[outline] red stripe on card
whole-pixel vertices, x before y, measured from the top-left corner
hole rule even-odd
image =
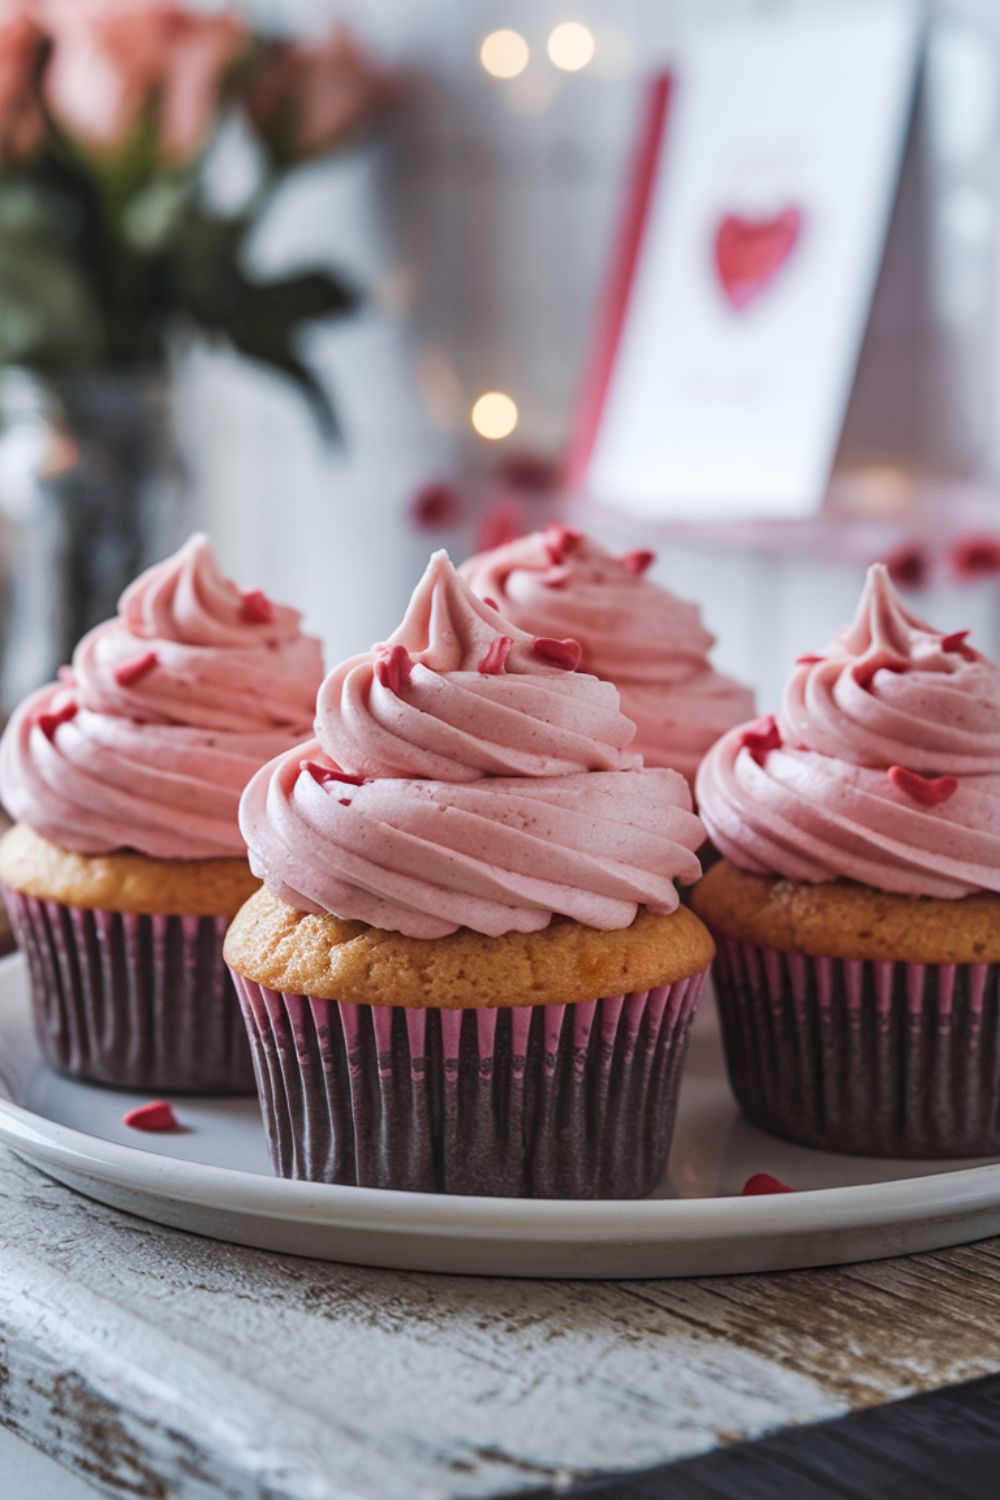
[[[673,85],[671,74],[658,75],[649,87],[625,201],[625,207],[613,255],[604,300],[599,313],[597,333],[577,402],[574,422],[563,473],[563,484],[571,488],[582,485],[594,448],[628,308],[641,251],[663,145]]]

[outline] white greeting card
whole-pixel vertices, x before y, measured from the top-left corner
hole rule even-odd
[[[819,504],[826,487],[875,284],[910,119],[920,46],[919,8],[905,0],[866,0],[830,11],[701,30],[683,44],[653,87],[602,337],[582,406],[572,462],[573,479],[599,500],[650,515],[695,517],[806,514]]]

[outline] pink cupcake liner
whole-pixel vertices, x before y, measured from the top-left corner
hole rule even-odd
[[[689,1025],[705,974],[666,987],[575,1004],[447,1010],[359,1005],[270,990],[233,974],[246,1020],[272,1161],[277,1175],[314,1181],[419,1191],[555,1198],[621,1198],[642,1196],[655,1185],[666,1164]]]
[[[28,962],[35,1029],[41,1051],[51,1067],[72,1077],[130,1090],[219,1094],[254,1092],[253,1068],[239,1006],[222,955],[223,939],[231,918],[133,914],[99,911],[31,897],[7,888],[4,897],[16,938]]]
[[[717,935],[715,986],[731,1085],[745,1115],[756,1125],[788,1140],[826,1150],[891,1157],[956,1157],[1000,1153],[1000,966],[989,964],[919,964],[814,957],[756,946]]]

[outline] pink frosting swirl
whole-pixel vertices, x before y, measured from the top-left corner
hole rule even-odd
[[[405,694],[379,679],[380,648],[340,665],[326,678],[317,701],[316,732],[329,758],[340,766],[369,776],[434,778],[445,781],[469,781],[485,775],[557,776],[579,771],[637,768],[640,758],[629,749],[635,728],[619,710],[619,696],[610,684],[551,666],[533,651],[534,637],[508,624],[496,611],[473,596],[442,551],[434,556],[401,625],[385,645],[403,647],[410,660]],[[510,641],[501,672],[484,672],[479,669],[498,640]]]
[[[856,617],[820,656],[801,658],[786,688],[778,720],[734,729],[707,756],[697,777],[697,795],[707,830],[718,848],[741,868],[814,883],[845,877],[889,892],[953,898],[978,890],[1000,890],[1000,669],[965,644],[965,632],[942,634],[907,612],[881,565],[870,569]]]
[[[638,727],[634,745],[648,765],[673,767],[692,780],[702,756],[722,733],[754,711],[753,692],[712,668],[708,655],[715,638],[703,628],[698,606],[680,599],[643,576],[653,555],[635,552],[619,559],[569,527],[553,526],[529,535],[467,560],[460,571],[480,597],[494,599],[504,615],[522,628],[549,636],[569,636],[581,642],[584,668],[619,687],[622,710]]]
[[[245,852],[236,820],[240,793],[260,765],[309,733],[315,692],[323,674],[320,642],[300,632],[298,611],[274,604],[257,591],[243,593],[221,574],[207,539],[197,534],[174,556],[146,571],[122,594],[118,617],[94,628],[79,643],[64,681],[42,688],[18,708],[0,741],[0,791],[11,814],[63,848],[94,854],[128,847],[158,858],[238,857]]]
[[[558,913],[605,930],[628,926],[641,903],[663,913],[678,905],[674,879],[693,881],[701,871],[694,851],[704,836],[683,777],[666,770],[643,770],[628,748],[634,728],[620,712],[614,686],[571,670],[578,654],[571,642],[535,638],[519,630],[472,594],[442,552],[433,557],[402,624],[389,641],[331,672],[318,695],[315,741],[280,757],[250,781],[239,814],[253,869],[279,897],[300,911],[329,913],[420,938],[437,938],[464,926],[489,935],[542,929]]]

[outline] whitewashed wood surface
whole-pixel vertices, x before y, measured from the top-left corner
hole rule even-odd
[[[945,1253],[832,1271],[682,1282],[566,1283],[449,1278],[359,1269],[243,1250],[161,1228],[91,1203],[0,1151],[0,1421],[109,1495],[169,1500],[441,1500],[559,1490],[595,1473],[652,1465],[786,1425],[810,1421],[1000,1369],[1000,1241]]]

